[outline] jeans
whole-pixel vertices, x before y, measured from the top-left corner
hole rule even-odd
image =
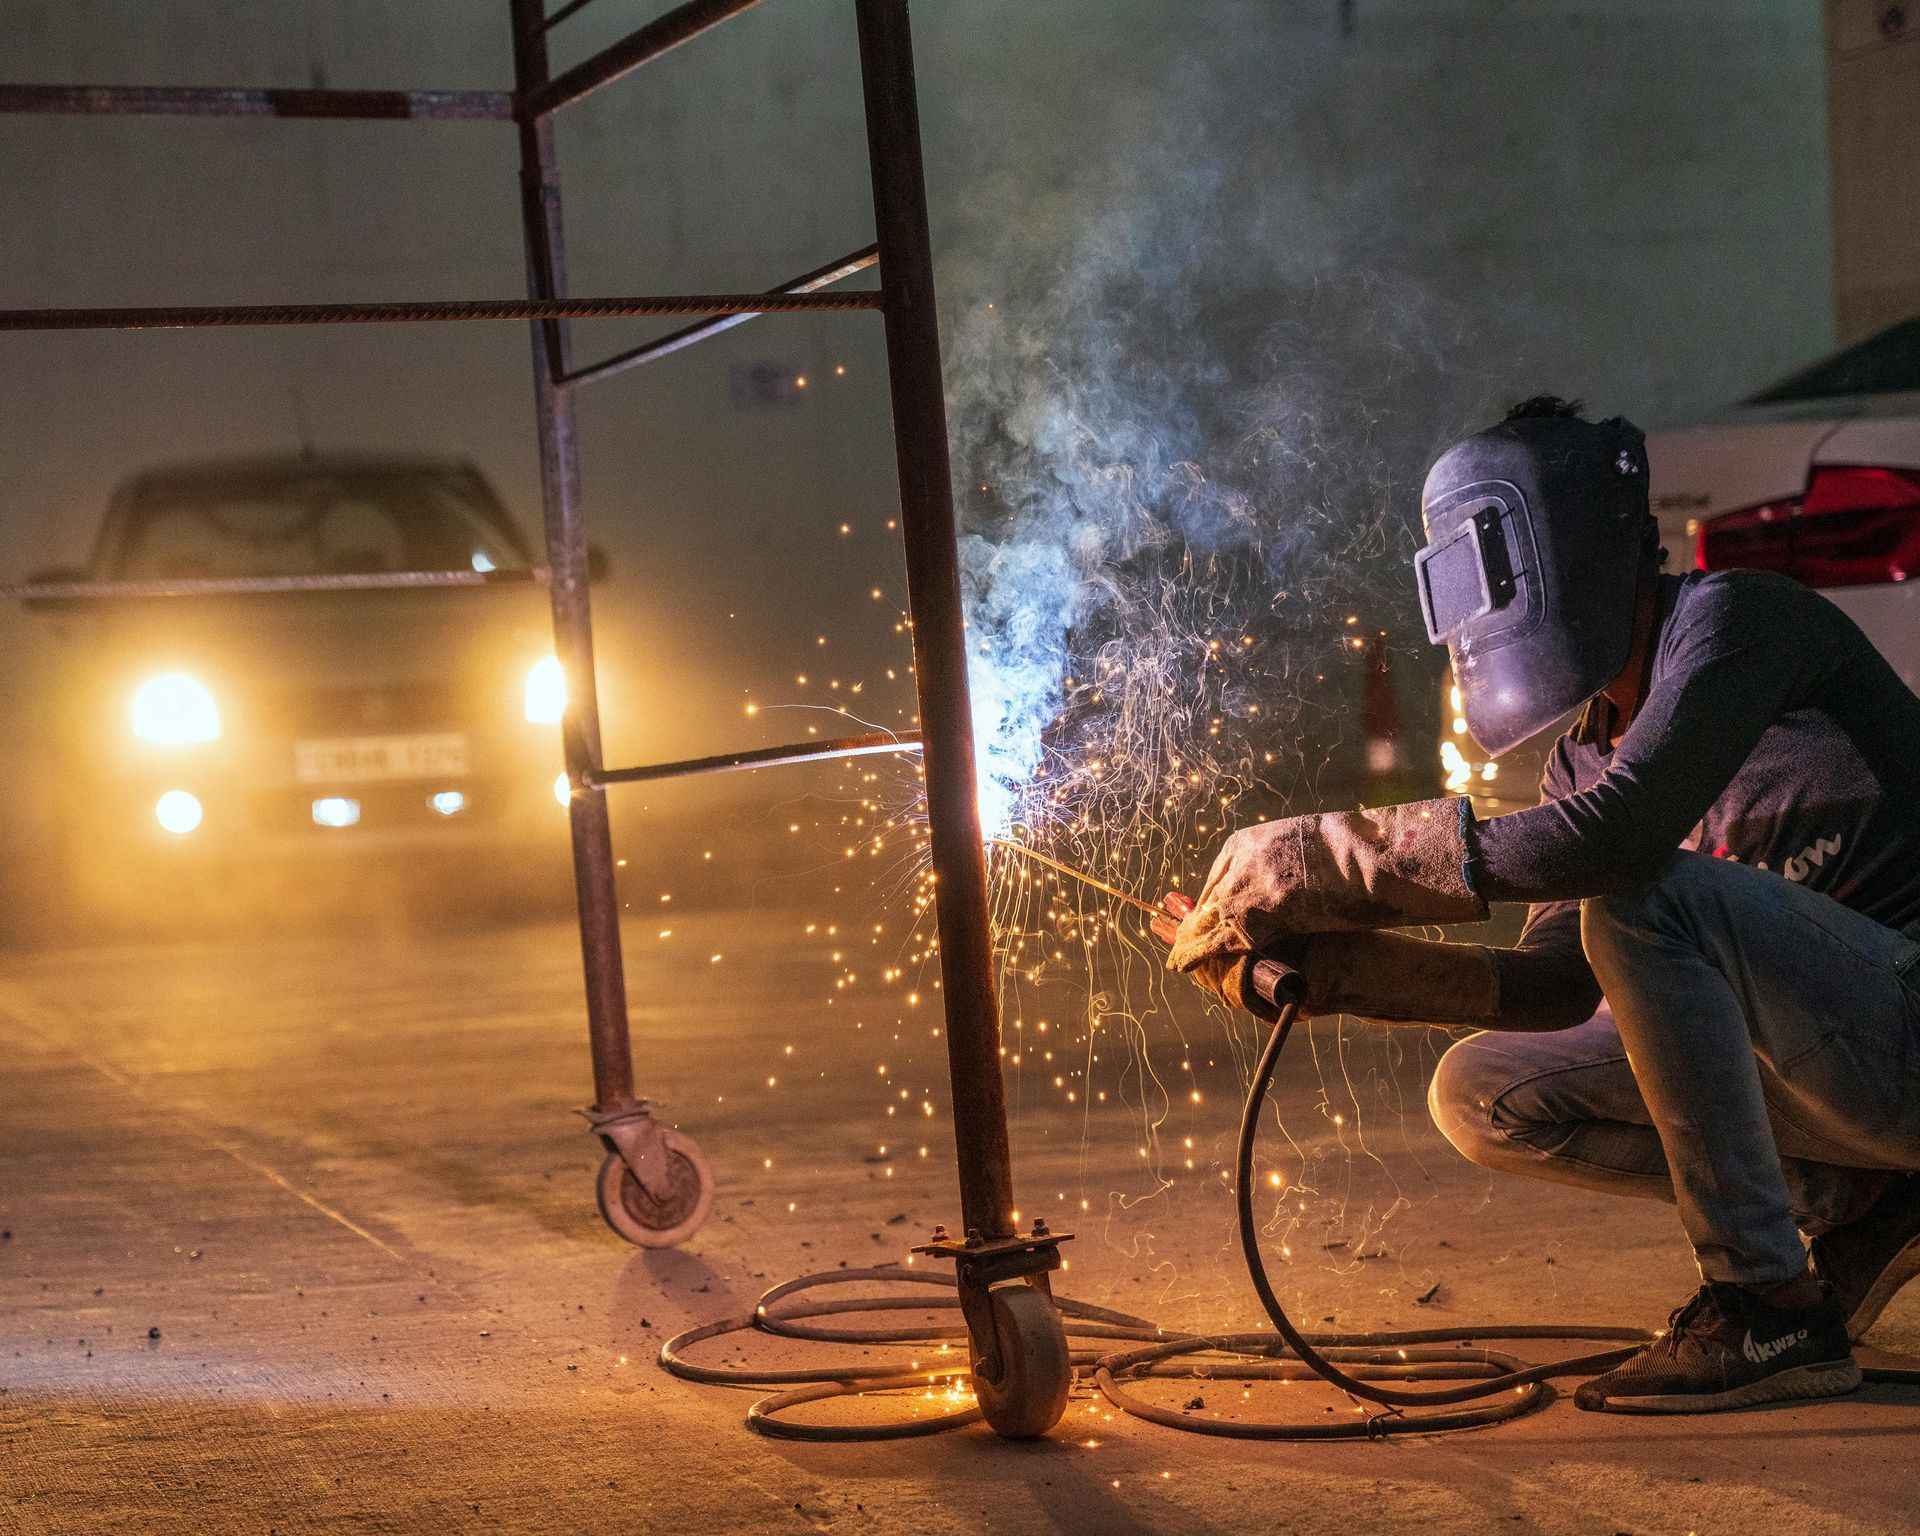
[[[1607,1000],[1599,1013],[1577,1028],[1549,1034],[1482,1032],[1453,1045],[1440,1062],[1428,1099],[1437,1126],[1469,1159],[1490,1168],[1675,1203],[1705,1280],[1771,1286],[1805,1271],[1803,1240],[1850,1218],[1859,1170],[1920,1170],[1920,943],[1778,875],[1695,853],[1680,853],[1645,887],[1582,903],[1581,941]]]

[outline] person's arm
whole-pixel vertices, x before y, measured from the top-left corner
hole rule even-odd
[[[1580,945],[1578,903],[1556,903],[1533,908],[1518,944],[1508,949],[1426,939],[1394,932],[1325,933],[1304,940],[1294,958],[1306,981],[1306,1007],[1310,1014],[1346,1013],[1371,1022],[1471,1027],[1512,1032],[1549,1032],[1573,1027],[1592,1016],[1602,995]]]
[[[1713,575],[1685,588],[1661,635],[1650,694],[1597,781],[1551,803],[1476,825],[1465,797],[1295,817],[1239,829],[1226,839],[1194,909],[1177,927],[1169,967],[1190,972],[1223,956],[1244,955],[1285,937],[1483,920],[1488,901],[1574,902],[1631,888],[1654,877],[1735,776],[1764,731],[1793,709],[1818,706],[1884,764],[1908,763],[1920,706],[1856,626],[1832,604],[1787,578],[1752,571]],[[1903,767],[1917,798],[1920,773]]]
[[[1577,901],[1534,905],[1515,948],[1493,952],[1500,977],[1500,1003],[1497,1020],[1482,1024],[1484,1028],[1523,1031],[1552,1031],[1574,1027],[1590,1018],[1602,1003],[1601,987],[1584,953],[1580,937],[1580,913]]]
[[[1606,772],[1590,788],[1475,826],[1473,867],[1478,887],[1488,900],[1574,901],[1630,888],[1654,876],[1739,770],[1761,735],[1785,713],[1810,701],[1871,648],[1827,600],[1784,578],[1741,573],[1706,579],[1684,597],[1661,643],[1654,685],[1618,744]]]
[[[1374,1022],[1466,1026],[1502,1031],[1543,1032],[1573,1027],[1592,1016],[1602,996],[1581,944],[1578,901],[1533,905],[1517,943],[1510,949],[1429,940],[1394,932],[1323,934],[1304,939],[1298,959],[1307,984],[1309,1012],[1351,1014]],[[1564,738],[1549,755],[1540,779],[1540,804],[1545,807],[1573,793],[1574,778]]]

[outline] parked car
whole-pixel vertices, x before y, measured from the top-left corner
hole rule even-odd
[[[1853,617],[1909,685],[1920,692],[1920,580],[1920,482],[1920,316],[1872,334],[1695,425],[1650,434],[1647,445],[1652,499],[1673,569],[1755,568],[1780,571],[1821,591]],[[1494,764],[1485,760],[1467,735],[1450,678],[1440,751],[1448,789],[1471,794],[1486,815],[1533,803],[1542,756],[1554,737],[1548,732]]]
[[[435,879],[438,854],[483,854],[506,884],[525,879],[528,858],[550,865],[566,837],[558,726],[566,692],[530,550],[499,497],[472,466],[424,459],[314,456],[195,464],[151,470],[125,483],[111,499],[87,569],[41,572],[47,592],[28,601],[56,630],[39,703],[56,770],[50,797],[64,856],[88,899],[164,905],[194,872],[212,881],[271,869],[298,887],[353,882],[375,858],[407,880]],[[458,571],[479,583],[343,590],[284,590],[290,579],[397,576]],[[270,590],[220,590],[238,579]]]

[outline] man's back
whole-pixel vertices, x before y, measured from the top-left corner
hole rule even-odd
[[[1642,709],[1617,743],[1602,700],[1557,744],[1543,780],[1541,807],[1488,822],[1479,829],[1480,861],[1489,896],[1545,901],[1574,900],[1622,889],[1649,875],[1676,846],[1695,840],[1702,851],[1781,871],[1895,928],[1920,919],[1920,704],[1847,616],[1823,598],[1786,578],[1753,571],[1662,578],[1661,621]]]
[[[1837,707],[1851,719],[1869,720],[1865,746],[1827,709],[1814,704],[1790,709],[1768,725],[1702,815],[1656,854],[1681,846],[1779,873],[1895,929],[1920,933],[1920,700],[1904,687],[1848,618],[1823,598],[1783,577],[1735,571],[1717,576],[1662,577],[1659,641],[1651,663],[1649,694],[1672,693],[1700,666],[1756,644],[1783,652],[1777,671],[1782,682],[1803,665],[1817,696],[1829,676],[1845,679]],[[1552,845],[1569,833],[1568,803],[1629,824],[1603,834],[1619,844],[1631,841],[1651,804],[1656,819],[1669,792],[1658,774],[1630,765],[1631,795],[1611,795],[1605,781],[1616,762],[1605,701],[1597,701],[1552,750],[1543,775],[1540,808],[1482,826],[1482,843],[1519,819],[1544,823],[1545,839],[1510,839],[1509,861],[1537,877],[1565,862]],[[1593,889],[1533,902],[1518,948],[1499,954],[1501,1014],[1508,1028],[1565,1028],[1586,1017],[1601,999],[1579,939],[1580,898],[1633,884],[1630,864],[1585,878]],[[1705,701],[1706,712],[1736,717],[1723,731],[1751,731],[1751,711],[1767,707],[1763,693],[1743,691],[1731,698]],[[1690,743],[1678,739],[1655,746],[1683,755]]]

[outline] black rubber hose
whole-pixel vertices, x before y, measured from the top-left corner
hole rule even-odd
[[[1277,1065],[1297,1014],[1298,1004],[1289,1000],[1281,1009],[1256,1068],[1243,1108],[1236,1159],[1236,1188],[1239,1234],[1249,1276],[1272,1324],[1295,1354],[1325,1380],[1355,1396],[1389,1407],[1443,1406],[1466,1402],[1559,1376],[1596,1374],[1629,1359],[1648,1338],[1643,1330],[1603,1328],[1553,1331],[1551,1336],[1632,1340],[1631,1346],[1521,1369],[1457,1388],[1412,1392],[1374,1385],[1340,1369],[1296,1329],[1273,1291],[1260,1250],[1253,1201],[1254,1158],[1259,1122]]]
[[[1656,1335],[1637,1328],[1566,1325],[1510,1325],[1481,1329],[1427,1329],[1332,1335],[1302,1333],[1275,1296],[1261,1253],[1253,1197],[1258,1122],[1299,1009],[1296,975],[1264,961],[1251,979],[1265,1006],[1255,1010],[1273,1025],[1243,1102],[1235,1165],[1239,1236],[1249,1276],[1278,1337],[1260,1333],[1172,1336],[1149,1321],[1063,1297],[1055,1298],[1070,1337],[1129,1341],[1137,1347],[1116,1352],[1076,1349],[1072,1358],[1111,1403],[1135,1417],[1176,1429],[1221,1437],[1270,1440],[1368,1439],[1480,1427],[1519,1417],[1551,1401],[1549,1379],[1597,1373],[1625,1360]],[[960,1359],[931,1369],[910,1361],[773,1370],[696,1366],[684,1356],[691,1346],[735,1332],[857,1344],[964,1340],[965,1327],[835,1328],[806,1320],[860,1312],[958,1309],[952,1295],[931,1301],[904,1295],[813,1302],[802,1307],[778,1306],[802,1291],[848,1282],[879,1281],[954,1289],[951,1277],[887,1268],[825,1272],[787,1282],[763,1294],[752,1315],[697,1327],[663,1344],[659,1363],[682,1379],[737,1386],[790,1388],[756,1402],[747,1414],[749,1428],[777,1439],[854,1442],[924,1435],[971,1424],[981,1417],[978,1407],[958,1406],[907,1422],[851,1425],[810,1424],[777,1417],[782,1411],[815,1401],[873,1393],[927,1393],[970,1374]],[[1164,1408],[1127,1391],[1120,1382],[1143,1377],[1237,1381],[1318,1379],[1387,1411],[1358,1419],[1276,1422],[1224,1419]],[[1534,1366],[1469,1341],[1576,1339],[1620,1343],[1622,1347]],[[1862,1374],[1869,1383],[1920,1385],[1920,1370],[1868,1368]],[[1460,1378],[1474,1378],[1461,1386],[1412,1390],[1383,1383]]]

